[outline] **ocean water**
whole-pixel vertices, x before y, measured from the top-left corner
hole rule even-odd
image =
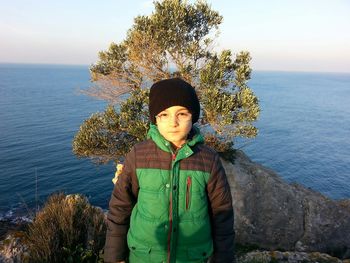
[[[240,147],[254,160],[273,169],[288,182],[295,182],[322,193],[334,199],[350,198],[350,87],[350,74],[332,73],[306,73],[284,72],[254,72],[250,85],[260,100],[261,112],[260,118],[256,124],[259,129],[259,135],[254,139],[248,142],[247,141],[235,146]]]
[[[113,186],[111,180],[114,173],[113,164],[98,166],[93,164],[87,159],[77,159],[72,152],[72,140],[82,122],[93,113],[104,110],[107,103],[79,94],[79,89],[90,86],[88,66],[14,65],[1,64],[0,69],[0,217],[13,216],[32,212],[35,207],[43,203],[52,192],[63,191],[67,193],[84,193],[92,203],[106,209]],[[254,160],[275,170],[288,182],[297,182],[335,199],[350,198],[350,142],[349,138],[350,130],[350,74],[342,74],[279,72],[254,72],[249,84],[260,99],[261,115],[256,125],[259,129],[258,138],[246,140],[237,140],[236,147],[242,149]]]
[[[87,159],[77,159],[72,152],[72,140],[81,123],[93,113],[104,110],[107,103],[79,94],[79,90],[90,86],[88,67],[68,66],[26,65],[0,65],[0,217],[8,215],[15,216],[19,213],[33,212],[33,208],[43,203],[48,195],[54,192],[61,191],[68,193],[83,193],[87,195],[92,203],[106,208],[113,185],[111,181],[114,171],[113,165],[101,166],[94,165]]]

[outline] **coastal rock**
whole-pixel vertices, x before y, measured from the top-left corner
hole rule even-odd
[[[24,237],[24,233],[31,219],[26,217],[18,217],[13,219],[7,218],[0,220],[0,263],[15,263],[20,262],[24,263],[28,257],[27,248],[23,241]]]
[[[24,231],[27,227],[29,222],[31,222],[32,221],[28,218],[20,217],[21,218],[9,219],[1,219],[0,222],[0,240],[2,240],[7,236],[13,232]]]
[[[252,251],[242,256],[237,259],[237,263],[252,263],[250,262],[268,263],[272,262],[279,263],[313,263],[317,262],[330,263],[348,263],[348,259],[343,261],[338,258],[329,255],[324,253],[314,252],[308,253],[304,252],[284,251],[286,252],[278,251]]]
[[[20,232],[9,234],[4,240],[0,241],[0,262],[3,263],[19,263],[28,262],[29,255],[27,246],[23,243],[23,232],[18,231]]]
[[[297,184],[289,184],[284,181],[273,171],[259,164],[252,162],[242,151],[236,150],[234,164],[222,160],[231,187],[235,217],[236,242],[243,244],[253,244],[265,249],[274,250],[293,250],[303,252],[319,251],[342,258],[350,258],[350,200],[337,201],[326,197],[319,193]]]

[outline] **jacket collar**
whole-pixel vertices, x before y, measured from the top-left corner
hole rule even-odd
[[[178,152],[179,157],[180,156],[185,155],[182,157],[187,157],[194,153],[190,147],[195,145],[204,143],[204,139],[199,130],[197,127],[193,126],[191,131],[190,134],[192,135],[180,149]],[[160,133],[156,125],[152,124],[151,123],[147,136],[148,139],[152,139],[161,150],[168,152],[173,152],[170,142],[165,139]]]

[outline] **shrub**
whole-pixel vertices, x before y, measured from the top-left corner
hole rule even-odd
[[[45,205],[36,215],[33,221],[29,226],[27,233],[27,240],[30,253],[30,262],[100,262],[100,254],[104,244],[105,230],[104,215],[102,210],[90,205],[86,197],[77,194],[73,195],[66,195],[59,193],[49,197]]]

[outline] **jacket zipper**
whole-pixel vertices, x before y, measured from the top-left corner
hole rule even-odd
[[[167,242],[168,240],[168,249],[167,262],[170,262],[171,248],[171,241],[172,225],[172,192],[170,192],[170,196],[169,211],[169,225],[168,238]]]
[[[190,197],[191,183],[192,183],[191,178],[190,176],[187,177],[186,190],[186,210],[189,210],[190,201]]]
[[[170,189],[170,193],[169,208],[169,225],[168,238],[167,242],[168,240],[167,262],[170,263],[171,251],[171,243],[172,225],[172,205],[173,207],[172,200],[172,189]],[[172,153],[172,160],[173,164],[176,159],[176,153]],[[172,164],[172,168],[173,170],[173,166]],[[173,174],[173,171],[172,172]]]

